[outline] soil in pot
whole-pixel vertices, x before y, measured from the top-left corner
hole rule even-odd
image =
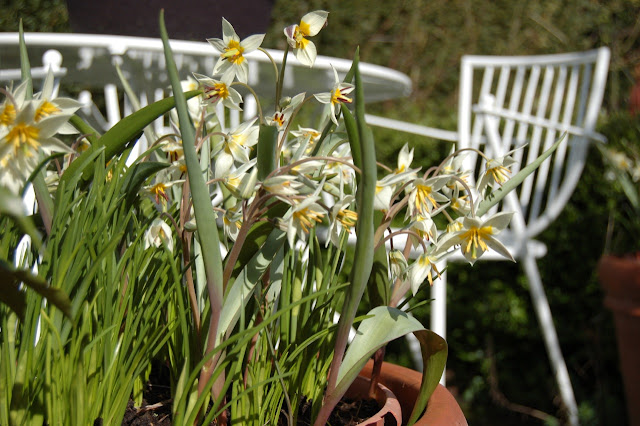
[[[334,410],[328,423],[334,426],[400,425],[401,419],[400,405],[391,391],[381,384],[377,390],[375,400],[367,397],[370,382],[368,378],[359,376],[347,393]],[[135,408],[132,400],[130,400],[121,426],[172,426],[169,377],[165,367],[154,364],[151,373],[149,383],[145,391],[142,408]],[[311,424],[311,402],[305,401],[301,407],[298,422],[299,426]],[[98,418],[93,426],[102,426],[102,422]],[[287,425],[286,419],[282,418],[278,424]]]

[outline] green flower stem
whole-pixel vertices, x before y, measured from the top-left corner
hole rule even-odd
[[[258,50],[262,52],[267,56],[270,61],[272,65],[274,70],[274,74],[276,79],[276,84],[278,80],[278,69],[274,59],[273,58],[266,49],[262,48],[263,47],[258,47],[257,51]]]
[[[182,92],[176,65],[173,58],[164,21],[164,11],[161,9],[159,21],[161,36],[163,42],[167,66],[175,98],[183,144],[184,155],[187,167],[193,202],[194,211],[198,227],[198,237],[203,250],[202,250],[211,309],[210,323],[205,354],[214,351],[223,298],[223,271],[218,232],[216,221],[216,214],[212,208],[208,190],[200,166],[195,147],[195,129],[190,119],[185,98]],[[205,363],[201,371],[197,393],[202,394],[214,370],[217,356]],[[214,400],[218,396],[214,391]]]
[[[256,103],[258,111],[259,121],[262,124],[266,123],[265,122],[261,105],[259,101],[259,97],[258,96],[252,87],[247,84],[242,82],[237,81],[232,83],[231,82],[230,86],[238,85],[243,87],[245,88],[254,96]]]
[[[283,55],[282,63],[278,77],[276,89],[275,106],[276,111],[279,110],[279,103],[282,95],[282,91],[283,83],[288,55],[290,46],[287,42]]]

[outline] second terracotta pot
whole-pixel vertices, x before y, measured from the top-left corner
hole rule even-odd
[[[630,426],[640,426],[640,295],[640,257],[626,257],[604,256],[599,260],[598,273],[599,280],[605,292],[605,299],[604,304],[613,312],[620,360],[620,364],[625,390]]]

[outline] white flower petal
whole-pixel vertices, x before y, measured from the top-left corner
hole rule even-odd
[[[331,100],[331,94],[329,93],[318,93],[320,94],[315,94],[313,95],[316,99],[319,102],[325,104],[330,104]]]
[[[324,27],[328,17],[328,12],[321,10],[317,10],[306,14],[302,17],[301,22],[307,24],[309,33],[306,35],[310,36],[314,36]]]
[[[240,43],[244,50],[244,54],[252,51],[257,49],[262,43],[266,34],[256,34],[250,36],[246,38]]]
[[[223,150],[215,157],[215,178],[220,178],[226,176],[233,165],[234,160],[232,155],[228,154]]]
[[[314,65],[317,54],[316,47],[314,43],[308,40],[304,49],[296,49],[295,51],[296,57],[301,64],[311,67]]]
[[[516,262],[515,261],[512,255],[506,247],[498,240],[492,237],[487,237],[485,241],[489,247],[497,252],[506,258],[514,262]]]
[[[221,53],[222,52],[223,52],[226,47],[226,45],[223,40],[216,38],[211,38],[206,40],[217,50]]]
[[[224,41],[225,46],[228,45],[231,40],[234,40],[239,42],[240,40],[232,25],[224,18],[222,18],[223,39]]]

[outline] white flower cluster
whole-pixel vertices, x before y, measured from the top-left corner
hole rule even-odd
[[[203,91],[199,108],[190,113],[201,128],[198,134],[211,136],[212,192],[227,194],[213,203],[219,211],[228,249],[242,243],[247,230],[258,221],[269,220],[286,233],[290,248],[306,243],[312,230],[325,237],[325,244],[340,245],[347,233],[354,237],[357,222],[356,193],[358,168],[354,165],[349,144],[341,119],[341,104],[350,104],[354,85],[341,81],[334,68],[334,84],[331,91],[307,97],[305,93],[280,101],[272,115],[252,119],[225,133],[212,133],[207,120],[197,121],[198,117],[206,117],[212,106],[220,102],[225,108],[239,110],[242,96],[230,86],[237,84],[246,85],[249,65],[243,54],[259,48],[264,35],[255,35],[241,41],[228,21],[223,20],[223,38],[209,40],[221,53],[213,71],[218,77],[194,74]],[[471,264],[490,248],[511,259],[510,254],[495,236],[509,224],[511,214],[502,214],[483,220],[474,213],[483,196],[507,180],[514,161],[509,155],[495,159],[485,159],[486,169],[477,179],[478,185],[472,188],[470,173],[462,169],[463,156],[452,154],[437,168],[421,173],[419,168],[412,168],[413,150],[406,144],[399,154],[397,167],[378,180],[374,208],[382,212],[382,221],[377,224],[376,245],[402,240],[406,246],[389,250],[389,276],[416,292],[425,281],[431,283],[439,274],[435,264],[459,247]],[[317,48],[306,38],[317,34],[326,24],[328,12],[316,11],[305,15],[299,24],[287,27],[284,32],[299,62],[313,67]],[[275,127],[277,132],[276,167],[268,176],[258,179],[256,150],[261,124]],[[313,100],[330,106],[318,128],[298,126],[297,130],[290,129],[298,113],[308,100]],[[181,151],[167,143],[165,150],[171,161],[183,162]],[[277,204],[282,207],[280,216],[266,218],[265,212]],[[335,129],[323,135],[322,129],[332,122]],[[435,218],[439,215],[446,219],[439,230]],[[148,239],[159,244],[155,234]],[[148,191],[160,198],[151,186]],[[160,189],[172,184],[167,181]]]
[[[0,105],[0,185],[17,194],[23,189],[25,182],[36,168],[47,156],[57,152],[71,152],[71,148],[54,136],[58,134],[76,133],[74,129],[68,124],[69,117],[82,105],[78,102],[67,98],[52,97],[54,79],[51,71],[45,79],[42,91],[34,95],[32,99],[28,99],[26,81],[13,90],[9,89],[4,90],[0,89],[5,99]]]

